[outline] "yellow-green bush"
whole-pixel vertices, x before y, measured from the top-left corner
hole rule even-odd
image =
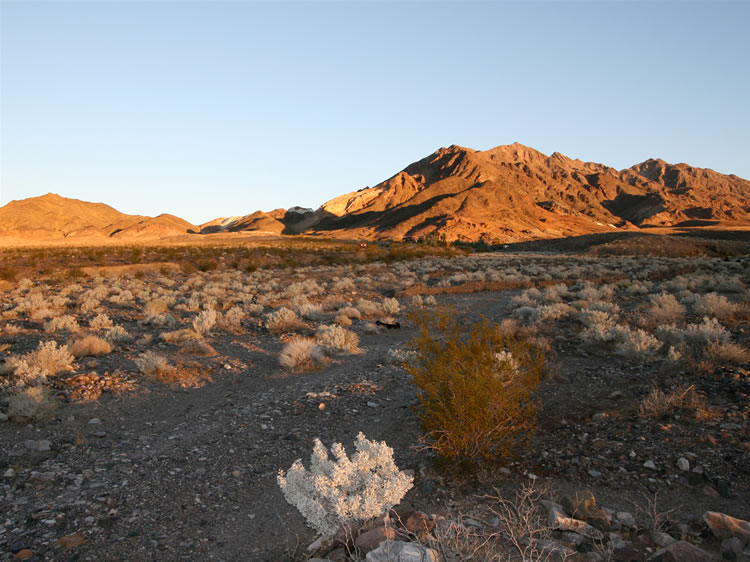
[[[527,340],[503,333],[499,326],[484,319],[467,329],[459,323],[453,310],[443,308],[435,311],[415,310],[410,317],[419,328],[419,335],[412,342],[418,357],[404,366],[414,379],[421,404],[420,416],[425,433],[424,440],[427,446],[446,459],[454,461],[477,460],[496,460],[505,456],[529,438],[534,431],[538,406],[532,395],[543,375],[545,363],[543,354]]]

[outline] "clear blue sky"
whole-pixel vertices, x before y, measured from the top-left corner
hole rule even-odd
[[[352,2],[163,2],[137,1],[45,2],[0,0],[2,27],[1,204],[49,192],[109,204],[124,212],[153,215],[168,211],[198,224],[217,217],[297,205],[316,207],[332,197],[382,181],[443,145],[458,144],[482,150],[516,141],[539,149],[624,168],[654,156],[750,178],[750,2]]]

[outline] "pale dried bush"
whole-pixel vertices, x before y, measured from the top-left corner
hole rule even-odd
[[[730,320],[737,310],[737,304],[728,300],[725,296],[712,292],[697,298],[693,305],[693,309],[698,315],[705,316],[712,316],[722,320]]]
[[[567,285],[561,283],[547,287],[542,294],[542,301],[549,303],[559,303],[566,299],[572,297]]]
[[[295,330],[303,325],[301,320],[294,311],[285,307],[282,307],[275,311],[265,315],[265,325],[268,330],[274,333],[276,333]]]
[[[20,386],[27,384],[37,384],[43,382],[48,377],[60,372],[73,370],[74,357],[65,345],[58,347],[55,341],[40,342],[36,350],[21,356],[12,356],[7,359],[6,364],[14,372],[14,383]]]
[[[355,319],[359,320],[362,316],[360,310],[354,307],[347,306],[339,309],[337,312],[338,315],[343,315],[348,317],[351,319]]]
[[[327,353],[335,354],[336,353],[360,353],[358,346],[359,338],[357,334],[338,325],[333,325],[324,325],[319,327],[316,334],[316,340],[323,348]]]
[[[152,351],[147,351],[135,359],[134,360],[136,366],[143,374],[156,377],[157,376],[166,374],[173,368],[165,357]]]
[[[192,325],[195,332],[199,335],[204,336],[209,333],[212,328],[216,325],[217,319],[217,312],[212,308],[207,308],[199,313],[192,321]]]
[[[105,337],[109,341],[113,343],[124,343],[132,340],[132,336],[122,326],[116,325],[109,329]]]
[[[255,316],[260,315],[264,310],[264,305],[248,302],[243,304],[243,308],[247,314],[251,316]]]
[[[551,304],[539,306],[536,310],[536,322],[546,322],[559,320],[577,313],[576,309],[565,303],[559,302]]]
[[[632,329],[628,326],[616,325],[613,331],[615,338],[617,342],[615,348],[617,353],[633,359],[639,359],[643,360],[650,357],[663,346],[662,342],[652,335],[641,329]]]
[[[168,311],[168,307],[167,302],[163,299],[154,299],[147,302],[144,307],[144,315],[147,320],[165,315]]]
[[[176,344],[191,341],[199,341],[203,336],[192,329],[180,329],[161,333],[158,337],[164,341],[171,344]]]
[[[423,305],[427,307],[433,306],[437,306],[437,302],[436,298],[432,295],[429,295],[423,298]]]
[[[716,341],[709,344],[705,350],[705,354],[708,360],[714,363],[721,364],[741,364],[750,362],[750,352],[742,346],[734,342]]]
[[[59,401],[52,391],[47,386],[29,386],[31,387],[16,388],[12,391],[9,397],[7,414],[8,418],[18,423],[23,423],[44,422],[53,419],[59,407]]]
[[[318,304],[306,303],[299,306],[298,309],[299,314],[304,318],[308,320],[322,320],[325,316],[322,306]]]
[[[19,334],[22,330],[21,326],[14,324],[8,323],[3,326],[2,331],[5,335],[13,336]]]
[[[612,317],[609,313],[602,311],[585,309],[579,313],[579,319],[585,327],[579,334],[579,338],[587,343],[599,343],[613,341],[616,336],[613,330],[617,324],[616,319]]]
[[[285,499],[299,510],[309,525],[322,535],[335,533],[342,525],[364,521],[384,514],[400,501],[413,484],[413,477],[398,469],[393,459],[393,450],[384,442],[370,441],[360,432],[355,441],[356,453],[349,459],[343,446],[339,443],[334,443],[331,449],[336,461],[330,460],[328,451],[319,439],[315,440],[309,472],[305,469],[300,459],[296,460],[288,471],[279,470],[277,480]]]
[[[352,321],[349,317],[345,315],[339,314],[334,318],[334,322],[339,325],[342,326],[350,326],[352,325]]]
[[[381,307],[383,311],[386,315],[394,316],[398,314],[400,310],[400,304],[398,300],[394,298],[385,298],[382,303]]]
[[[92,296],[85,296],[79,303],[79,308],[82,313],[87,313],[98,310],[100,308],[101,304],[100,300]]]
[[[650,300],[650,306],[647,311],[647,315],[644,319],[651,325],[658,325],[677,322],[684,317],[686,310],[684,306],[677,300],[675,296],[669,293],[662,292],[661,294],[652,296]]]
[[[53,318],[44,324],[44,330],[49,333],[60,332],[77,332],[80,328],[80,327],[75,317],[71,315],[64,315]]]
[[[297,337],[291,340],[284,345],[279,357],[279,363],[286,368],[299,371],[319,368],[325,364],[325,357],[322,348],[318,345],[316,341],[310,338]]]
[[[217,325],[221,330],[237,333],[242,330],[242,321],[246,318],[247,314],[244,309],[238,306],[233,306],[225,312],[217,316]]]
[[[715,318],[704,317],[701,323],[688,324],[684,330],[679,330],[678,335],[682,338],[685,343],[697,345],[707,345],[718,342],[730,342],[731,336],[727,329]]]
[[[90,328],[94,330],[106,330],[110,329],[114,326],[112,320],[105,314],[99,314],[91,320],[89,324]]]
[[[343,278],[339,279],[335,277],[331,286],[331,290],[337,292],[354,291],[356,290],[356,286],[354,282],[351,278]]]
[[[88,335],[76,340],[70,345],[70,349],[73,355],[77,358],[89,356],[96,356],[108,354],[112,351],[112,347],[110,343],[104,339],[92,335]]]
[[[363,316],[367,318],[374,318],[378,317],[382,314],[382,310],[378,304],[372,301],[364,299],[357,300],[357,307]]]

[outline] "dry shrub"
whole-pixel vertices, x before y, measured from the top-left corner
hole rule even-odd
[[[717,364],[740,364],[750,362],[750,352],[742,346],[733,342],[722,342],[718,341],[709,344],[705,351],[705,355],[710,362]]]
[[[534,431],[538,405],[531,397],[543,375],[545,367],[544,355],[527,340],[503,333],[498,326],[485,319],[473,325],[469,331],[459,323],[452,309],[440,308],[433,312],[415,309],[410,316],[419,329],[419,335],[410,343],[417,353],[416,361],[403,366],[414,378],[422,408],[420,415],[425,433],[423,439],[426,448],[432,449],[447,460],[491,460],[501,458],[526,441]]]
[[[292,370],[300,371],[316,369],[324,365],[326,361],[322,348],[313,339],[309,338],[298,337],[289,341],[283,348],[280,354],[279,361],[282,366]]]
[[[218,355],[218,352],[208,343],[202,340],[196,340],[192,341],[187,341],[179,348],[179,353],[197,355],[207,357],[214,357]]]
[[[667,416],[681,413],[688,414],[698,418],[706,416],[702,415],[707,411],[704,401],[695,389],[694,385],[687,387],[682,386],[666,392],[653,385],[648,394],[642,401],[639,407],[639,416],[645,418],[663,418]]]
[[[15,389],[11,394],[9,398],[8,409],[8,418],[19,423],[27,423],[48,421],[54,418],[59,406],[59,402],[55,395],[48,387],[42,386],[32,386],[28,387]]]
[[[160,334],[160,338],[164,341],[171,344],[175,344],[192,341],[199,341],[202,337],[199,333],[191,329],[180,329],[174,331],[164,332]]]
[[[304,324],[294,311],[285,307],[282,307],[276,311],[270,313],[265,316],[265,327],[271,332],[276,333],[294,330],[302,326]]]
[[[358,347],[359,341],[357,334],[336,324],[331,325],[324,325],[319,327],[316,336],[317,343],[325,349],[328,354],[345,353],[357,354],[361,351]]]
[[[184,388],[197,388],[212,380],[210,376],[205,372],[200,364],[189,362],[181,363],[175,366],[170,364],[166,358],[156,353],[148,351],[135,359],[136,366],[144,374],[158,381],[172,386],[176,386]]]
[[[112,345],[107,341],[94,335],[89,335],[76,340],[71,344],[70,349],[75,358],[79,358],[89,356],[96,356],[108,354],[112,351]]]

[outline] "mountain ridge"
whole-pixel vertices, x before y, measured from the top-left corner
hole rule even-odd
[[[246,232],[280,234],[303,234],[352,239],[415,239],[431,237],[447,240],[506,242],[568,236],[624,229],[724,222],[750,225],[750,180],[683,163],[672,164],[655,157],[621,170],[603,164],[574,159],[556,151],[548,155],[518,142],[483,151],[457,145],[442,147],[376,185],[334,197],[315,210],[297,207],[218,218],[196,226],[169,214],[153,217],[126,215],[103,203],[89,203],[52,194],[11,202],[0,209],[0,236],[39,238],[160,238],[178,234]]]

